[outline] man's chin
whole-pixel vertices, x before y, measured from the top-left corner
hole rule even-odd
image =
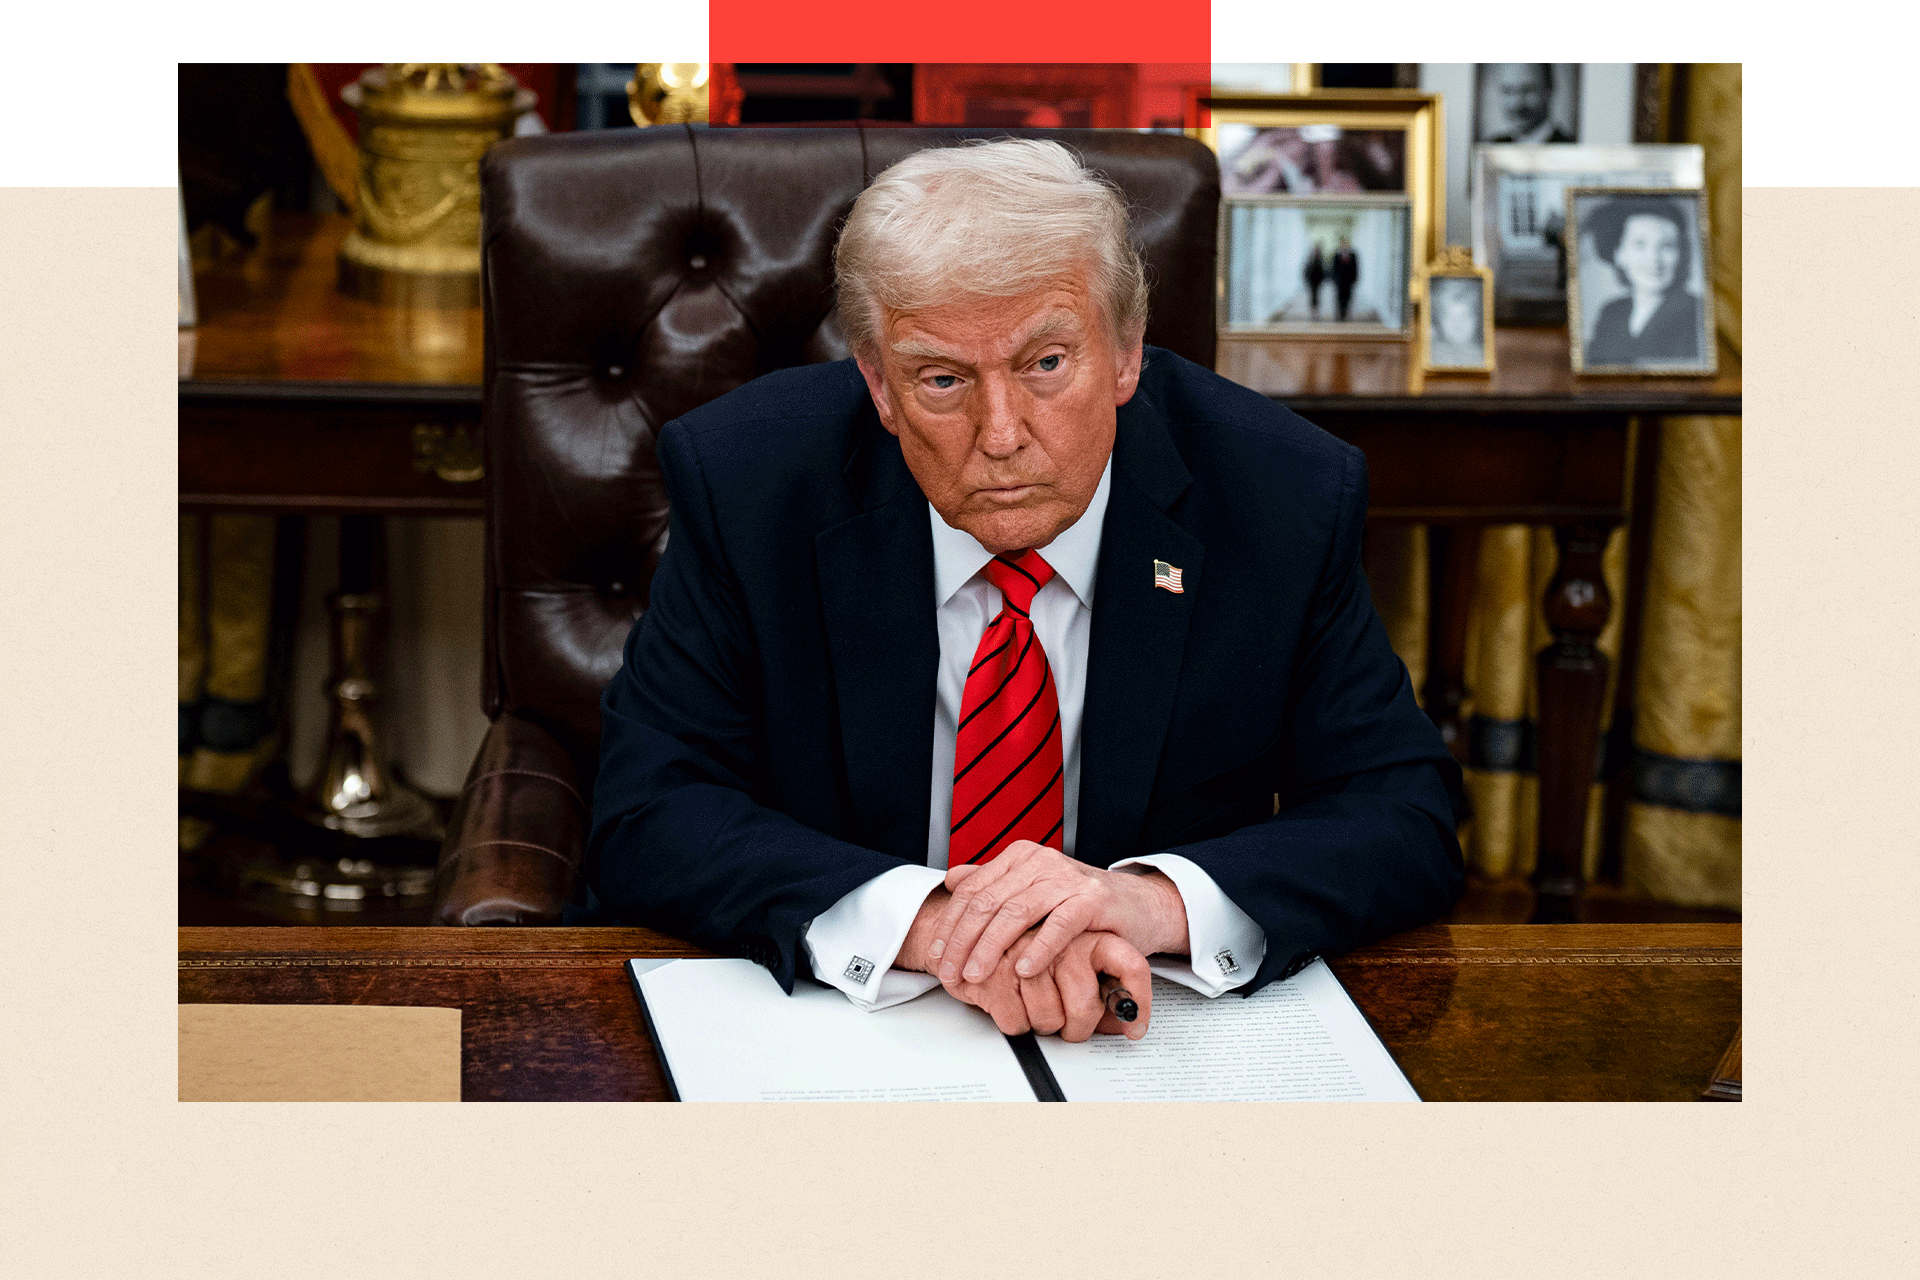
[[[1058,511],[1027,509],[968,511],[952,523],[971,535],[994,555],[1032,547],[1043,547],[1052,541],[1064,527]]]

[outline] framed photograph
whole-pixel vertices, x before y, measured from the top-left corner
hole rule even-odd
[[[1580,141],[1579,109],[1581,64],[1476,64],[1474,70],[1474,108],[1472,138],[1475,143],[1530,144],[1566,144]]]
[[[1222,200],[1218,261],[1223,265],[1218,323],[1223,334],[1405,338],[1410,335],[1409,282],[1412,238],[1410,201],[1405,195],[1362,194],[1338,198],[1327,196],[1260,196]]]
[[[1568,314],[1572,367],[1575,373],[1657,376],[1714,374],[1718,368],[1712,290],[1707,279],[1708,227],[1705,191],[1661,188],[1574,188],[1565,191],[1565,220],[1572,251],[1568,290]]]
[[[1475,157],[1472,239],[1475,262],[1493,272],[1496,321],[1509,324],[1556,325],[1565,322],[1568,266],[1563,193],[1570,187],[1648,187],[1697,190],[1703,185],[1704,151],[1699,145],[1479,145]]]
[[[1420,365],[1425,372],[1493,373],[1495,367],[1492,273],[1474,265],[1465,249],[1450,249],[1448,255],[1434,262],[1422,272],[1424,286],[1420,291],[1425,301],[1419,324]]]
[[[1444,135],[1440,95],[1416,90],[1360,90],[1324,89],[1305,94],[1194,94],[1185,101],[1188,132],[1213,149],[1221,160],[1223,198],[1282,196],[1346,201],[1359,193],[1405,196],[1412,240],[1422,259],[1437,254],[1445,241]]]

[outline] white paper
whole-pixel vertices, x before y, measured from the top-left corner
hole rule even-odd
[[[789,998],[765,969],[745,959],[679,959],[653,966],[633,962],[662,1051],[682,1101],[1034,1101],[1034,1095],[1008,1043],[987,1015],[939,991],[875,1012],[861,1011],[835,989],[801,982]]]
[[[1139,1041],[1101,1034],[1079,1045],[1044,1036],[1037,1041],[1066,1098],[1071,1101],[1227,1100],[1420,1100],[1324,961],[1317,961],[1285,982],[1273,983],[1246,999],[1228,993],[1212,1000],[1178,984],[1155,978],[1148,1033]]]

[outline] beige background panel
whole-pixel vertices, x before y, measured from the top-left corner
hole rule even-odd
[[[1538,1277],[1546,1259],[1581,1277],[1901,1276],[1913,1272],[1914,1101],[1866,1067],[1905,1062],[1919,1009],[1905,939],[1920,872],[1920,799],[1905,708],[1915,705],[1916,602],[1897,585],[1915,558],[1911,370],[1920,192],[1748,191],[1746,203],[1747,637],[1745,734],[1748,1102],[1735,1106],[853,1108],[559,1107],[338,1109],[180,1106],[172,1100],[175,1017],[173,902],[174,473],[173,192],[0,190],[0,269],[14,286],[0,333],[15,371],[0,383],[11,491],[0,509],[0,590],[12,608],[0,645],[13,685],[0,757],[0,819],[8,888],[24,909],[0,935],[0,1008],[19,1048],[7,1057],[5,1142],[0,1142],[10,1274],[235,1277],[574,1275],[736,1276],[749,1266],[799,1276],[980,1275],[982,1257],[1048,1276],[1313,1274]],[[1876,288],[1809,290],[1803,270],[1815,245],[1871,245]],[[304,1247],[273,1212],[289,1189],[353,1216],[353,1228]],[[928,1206],[953,1186],[994,1206],[947,1216]],[[73,910],[78,870],[92,910],[83,925]]]
[[[178,1095],[179,1101],[388,1102],[457,1102],[461,1100],[461,1010],[454,1008],[354,1006],[179,1004]]]

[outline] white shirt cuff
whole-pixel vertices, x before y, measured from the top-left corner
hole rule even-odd
[[[1212,998],[1247,983],[1259,969],[1266,951],[1265,931],[1230,899],[1203,869],[1186,857],[1170,853],[1159,853],[1114,862],[1108,869],[1142,875],[1155,868],[1170,877],[1182,897],[1188,920],[1190,958],[1163,956],[1150,961],[1151,972]]]
[[[808,924],[800,939],[810,958],[814,978],[843,992],[857,1006],[870,1012],[913,999],[941,985],[935,975],[891,969],[892,965],[926,896],[944,883],[944,873],[927,866],[902,865],[861,884]]]

